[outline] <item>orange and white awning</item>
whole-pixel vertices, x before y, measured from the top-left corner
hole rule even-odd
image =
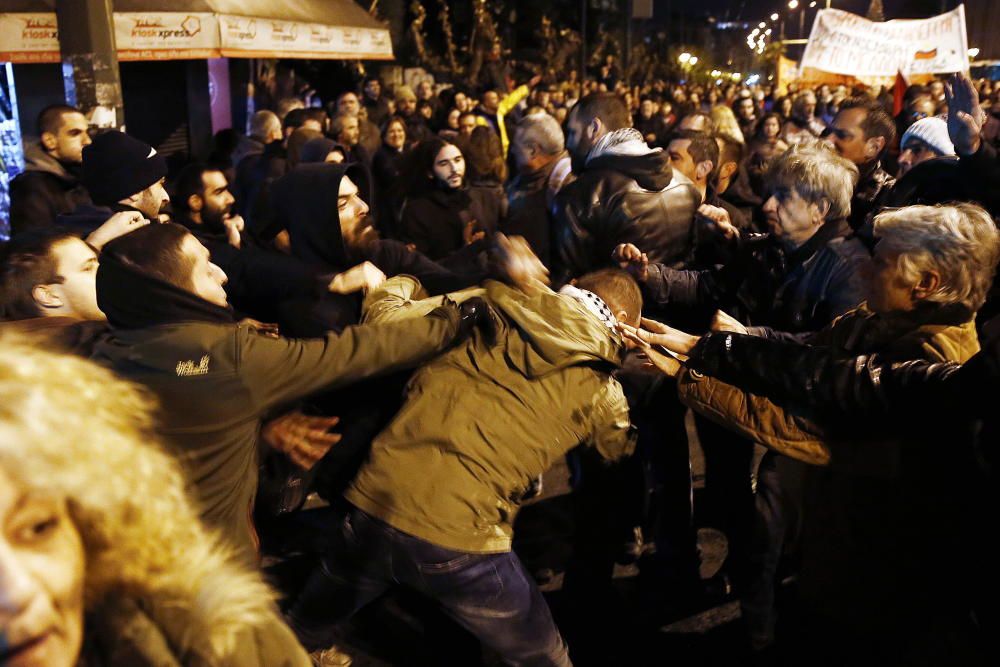
[[[162,60],[210,58],[214,57],[352,59],[393,60],[393,54],[389,30],[350,0],[240,0],[116,0],[115,8],[128,9],[144,5],[189,9],[226,9],[245,12],[256,10],[255,16],[213,11],[114,11],[113,22],[119,60]],[[57,18],[54,11],[0,13],[0,62],[29,63],[54,63],[60,61]],[[51,0],[22,0],[18,4],[43,8],[54,5]],[[305,5],[317,6],[317,11],[303,11]],[[288,20],[301,17],[326,21]]]

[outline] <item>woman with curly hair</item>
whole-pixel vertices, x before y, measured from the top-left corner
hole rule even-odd
[[[138,388],[115,378],[111,372],[85,360],[44,351],[17,337],[5,337],[0,345],[0,664],[57,667],[156,666],[306,667],[311,661],[277,613],[272,593],[258,574],[239,564],[230,549],[202,526],[188,496],[179,464],[155,444],[149,409],[152,402]]]

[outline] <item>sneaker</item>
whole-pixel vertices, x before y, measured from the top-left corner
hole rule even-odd
[[[314,667],[350,667],[353,661],[351,656],[343,652],[335,646],[329,648],[317,651],[310,654]]]

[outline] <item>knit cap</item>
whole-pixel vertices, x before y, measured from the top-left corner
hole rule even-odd
[[[167,175],[167,161],[148,144],[119,131],[108,131],[95,137],[90,145],[83,148],[82,159],[81,181],[87,189],[94,203],[100,205],[110,205],[144,190]]]
[[[412,88],[407,85],[402,85],[395,88],[395,99],[397,102],[403,100],[416,101],[416,96]]]
[[[946,121],[939,117],[927,117],[916,121],[904,133],[900,143],[901,151],[910,138],[916,138],[923,142],[942,156],[952,156],[956,154],[954,146],[950,139]]]

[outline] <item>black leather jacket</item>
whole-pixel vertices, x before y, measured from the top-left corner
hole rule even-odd
[[[885,202],[895,183],[895,178],[883,169],[879,160],[859,167],[860,176],[851,201],[851,212],[849,220],[851,227],[856,230],[865,224],[871,215],[878,213],[880,209],[885,206]]]
[[[611,265],[612,250],[620,243],[632,243],[649,255],[650,261],[679,267],[693,248],[693,216],[700,203],[700,195],[688,178],[674,171],[665,152],[660,151],[643,155],[604,155],[590,160],[576,181],[563,187],[556,199],[552,241],[552,283],[557,287],[590,271]]]
[[[767,337],[779,336],[779,332],[798,333],[816,331],[865,300],[867,286],[865,266],[871,261],[868,251],[860,241],[849,236],[850,230],[844,220],[827,222],[810,240],[793,252],[785,252],[767,235],[751,234],[741,237],[735,258],[722,268],[698,271],[673,269],[651,264],[643,292],[648,302],[666,306],[673,304],[709,306],[722,309],[746,324],[753,326],[755,334]]]

